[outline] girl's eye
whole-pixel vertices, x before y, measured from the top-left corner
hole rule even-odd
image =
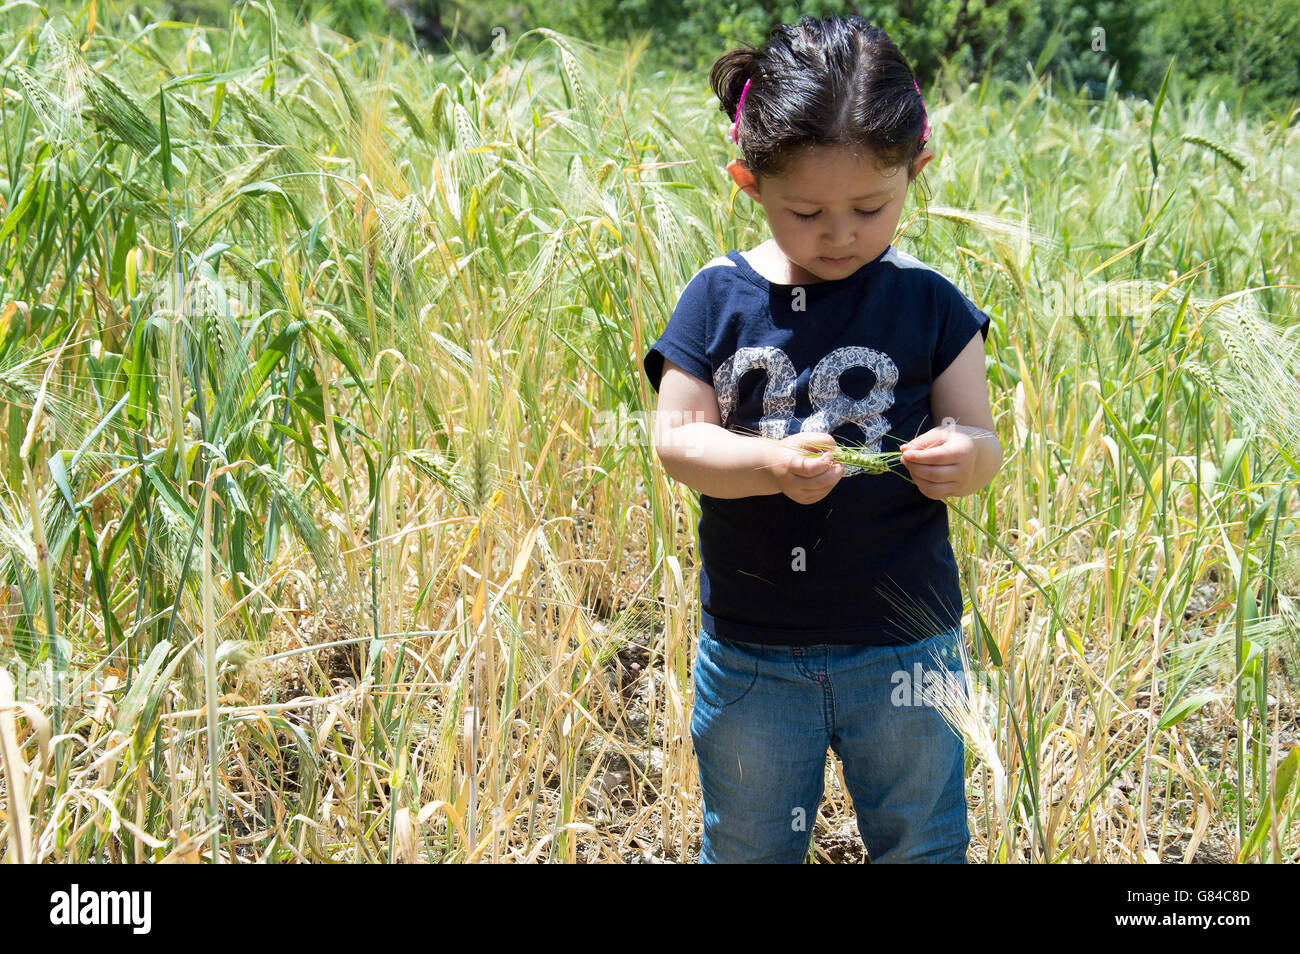
[[[807,214],[801,213],[791,210],[793,215],[802,220],[810,220],[817,217],[821,212],[816,212]],[[868,217],[873,216],[879,213],[883,207],[868,211],[862,210],[856,210],[860,216]]]

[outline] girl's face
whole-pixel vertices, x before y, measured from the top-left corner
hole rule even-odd
[[[792,159],[783,175],[756,181],[743,160],[735,160],[727,167],[740,188],[763,207],[776,245],[788,261],[792,285],[844,278],[885,251],[896,233],[910,182],[904,165],[883,173],[869,154],[846,147],[811,147]],[[913,162],[913,179],[935,155],[927,147]]]

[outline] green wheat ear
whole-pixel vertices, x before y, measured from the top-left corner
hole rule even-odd
[[[901,459],[902,454],[898,452],[871,453],[857,448],[840,448],[833,453],[833,460],[843,464],[861,467],[867,472],[875,474],[881,474],[889,472],[893,463]]]
[[[1232,150],[1214,140],[1207,137],[1191,133],[1185,133],[1179,138],[1188,143],[1199,146],[1213,152],[1240,172],[1244,172],[1246,168],[1246,163],[1244,159]]]
[[[893,463],[901,459],[901,452],[890,452],[872,453],[862,448],[840,446],[833,451],[832,459],[836,462],[847,465],[859,467],[872,474],[883,474],[889,472]],[[819,456],[818,452],[807,450],[806,455],[812,457]]]

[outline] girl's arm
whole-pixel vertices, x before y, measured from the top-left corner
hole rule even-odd
[[[740,435],[723,428],[714,388],[665,359],[659,390],[658,408],[654,416],[653,437],[655,449],[667,473],[701,493],[723,499],[784,493],[802,503],[813,503],[825,496],[843,474],[843,466],[832,462],[829,453],[809,458],[799,448],[810,446],[834,446],[833,438],[825,434],[797,434],[782,441]]]

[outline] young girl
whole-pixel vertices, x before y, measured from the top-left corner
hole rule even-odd
[[[983,350],[990,320],[945,277],[892,245],[909,186],[932,157],[925,108],[910,66],[886,34],[859,18],[804,19],[775,29],[762,47],[728,51],[712,67],[712,84],[745,158],[727,166],[738,187],[762,207],[773,237],[752,249],[714,258],[692,277],[643,366],[659,395],[654,445],[667,473],[700,492],[701,620],[691,729],[703,793],[703,862],[801,862],[822,796],[827,748],[837,753],[871,861],[965,861],[967,838],[963,743],[925,695],[930,676],[959,672],[962,602],[943,498],[973,494],[990,483],[1003,461],[989,408]],[[901,463],[882,474],[833,462],[831,450],[838,442],[902,454]]]

